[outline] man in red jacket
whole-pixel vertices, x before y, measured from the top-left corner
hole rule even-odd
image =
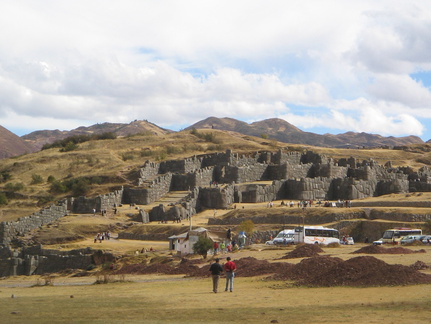
[[[226,286],[225,291],[228,291],[228,288],[230,288],[230,292],[234,291],[233,290],[235,273],[236,269],[237,269],[235,264],[231,259],[230,257],[227,257],[227,261],[224,266],[224,268],[226,275]]]

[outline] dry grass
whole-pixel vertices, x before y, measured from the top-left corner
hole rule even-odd
[[[122,282],[93,285],[97,277],[71,278],[57,277],[53,279],[53,286],[35,286],[39,277],[18,277],[0,281],[0,308],[2,312],[2,320],[6,323],[139,323],[270,323],[275,320],[279,323],[302,323],[306,322],[335,323],[347,321],[351,323],[411,322],[420,323],[429,323],[431,302],[429,298],[429,285],[368,288],[316,288],[294,287],[289,282],[277,281],[267,281],[262,278],[236,278],[234,293],[221,292],[217,294],[212,293],[210,279],[184,279],[179,276],[152,275],[111,278]],[[271,250],[262,245],[254,248],[233,254],[234,259],[250,255],[256,257],[273,259],[287,253],[287,249]],[[361,245],[324,249],[325,252],[343,259],[353,257],[350,253]],[[397,255],[397,260],[383,256],[385,260],[403,264],[422,259],[428,259],[429,247],[427,253],[414,255],[417,257],[410,260],[411,255]],[[300,259],[293,259],[288,262],[299,262]]]

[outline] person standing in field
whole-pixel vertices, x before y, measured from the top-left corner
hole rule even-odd
[[[223,267],[220,265],[219,260],[220,262],[219,258],[216,258],[215,261],[210,267],[209,271],[211,272],[213,285],[213,292],[216,293],[217,293],[218,289],[218,285],[220,276],[223,271]]]
[[[228,291],[228,288],[230,288],[230,292],[232,292],[233,291],[234,283],[235,272],[237,268],[236,269],[236,265],[233,261],[232,262],[230,257],[227,257],[227,261],[224,265],[224,269],[226,273],[226,284],[225,291]]]

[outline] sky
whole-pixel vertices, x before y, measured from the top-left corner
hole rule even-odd
[[[39,130],[67,130],[106,122],[128,123],[134,120],[147,120],[161,127],[178,131],[210,116],[235,118],[249,123],[270,118],[281,118],[306,132],[338,134],[350,131],[395,136],[417,135],[425,141],[431,138],[431,2],[420,0],[339,1],[323,0],[266,0],[207,1],[87,0],[3,0],[0,4],[0,125],[20,136]]]

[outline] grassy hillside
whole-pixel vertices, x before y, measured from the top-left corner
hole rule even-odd
[[[121,186],[133,186],[136,179],[136,171],[148,160],[157,162],[165,160],[185,158],[190,156],[224,151],[230,149],[237,153],[248,153],[260,150],[275,151],[279,149],[302,151],[306,149],[330,156],[336,159],[354,156],[360,160],[372,158],[381,164],[391,161],[394,166],[411,166],[414,170],[431,163],[431,153],[416,147],[410,150],[373,149],[369,150],[347,149],[337,149],[288,144],[256,137],[243,135],[239,133],[205,129],[207,130],[187,131],[161,135],[146,134],[105,140],[93,140],[79,144],[76,149],[62,153],[58,148],[54,148],[13,158],[0,160],[0,190],[7,198],[8,204],[1,206],[0,221],[11,220],[28,215],[63,197],[81,195],[92,196],[106,193]],[[52,190],[55,184],[66,184],[70,187],[63,190]]]

